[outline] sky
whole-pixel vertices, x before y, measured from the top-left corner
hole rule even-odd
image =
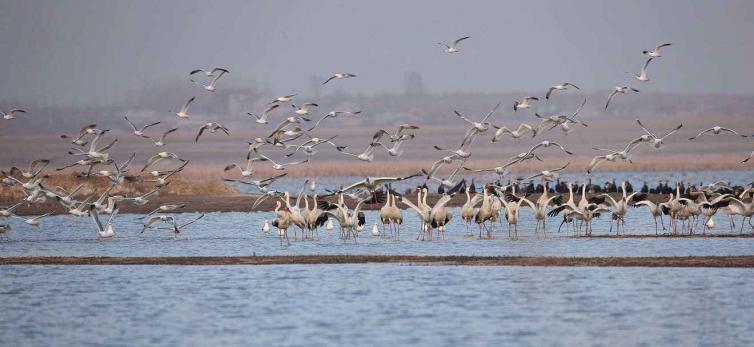
[[[661,42],[673,43],[650,68],[651,86],[642,88],[649,92],[754,94],[754,1],[370,1],[71,1],[0,0],[0,75],[0,100],[39,101],[49,105],[105,105],[122,101],[128,93],[141,88],[186,83],[189,70],[218,65],[232,70],[225,83],[236,86],[263,83],[279,94],[309,91],[312,76],[327,76],[335,72],[351,72],[359,77],[338,82],[329,90],[368,94],[403,91],[403,75],[409,70],[421,73],[427,90],[434,93],[457,92],[508,92],[542,90],[551,85],[567,81],[578,84],[586,91],[600,91],[632,82],[626,71],[638,72],[645,59],[641,52]],[[460,54],[444,54],[437,41],[449,42],[460,36],[472,36],[462,44]]]

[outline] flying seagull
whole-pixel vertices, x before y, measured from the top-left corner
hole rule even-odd
[[[672,45],[669,43],[662,43],[664,44],[659,44],[651,51],[646,51],[648,50],[643,51],[643,54],[647,55],[652,58],[657,58],[661,57],[660,53],[660,49],[664,47]]]
[[[571,83],[567,82],[561,84],[555,85],[549,88],[547,93],[546,94],[546,99],[549,99],[553,91],[560,91],[568,89],[568,86],[575,87],[573,88],[580,89],[579,87]]]
[[[634,92],[638,92],[640,91],[636,89],[631,87],[625,86],[615,86],[613,90],[609,95],[608,99],[605,106],[606,111],[611,101],[617,93],[625,94],[630,90]]]
[[[17,113],[26,113],[26,111],[22,109],[12,109],[6,112],[2,112],[3,114],[3,118],[6,120],[10,120],[15,118],[14,114]]]
[[[139,129],[140,128],[137,128],[135,124],[129,120],[127,116],[124,116],[124,118],[129,124],[132,128],[135,136],[145,138],[149,138],[149,136],[145,135],[144,132],[147,128],[160,124],[162,122],[156,122],[145,125]]]
[[[196,69],[190,72],[190,76],[200,72],[204,72],[207,77],[213,77],[215,73],[216,72],[220,71],[222,73],[229,73],[229,70],[228,70],[224,68],[217,67],[213,67],[211,68],[206,70],[202,69]]]
[[[184,119],[189,117],[187,113],[189,106],[195,99],[195,97],[192,97],[182,105],[179,112],[175,112],[176,116],[180,118],[184,118]],[[172,110],[168,112],[173,112]]]
[[[323,85],[327,84],[329,82],[334,79],[339,79],[337,80],[355,77],[357,76],[355,74],[347,73],[335,73],[325,81],[321,84]]]
[[[458,46],[460,42],[469,38],[471,38],[469,36],[465,36],[453,41],[452,45],[448,45],[444,43],[440,42],[438,42],[438,46],[439,45],[446,47],[444,51],[447,53],[455,53],[460,52]]]

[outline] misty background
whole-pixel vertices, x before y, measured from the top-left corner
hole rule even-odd
[[[585,95],[590,101],[582,116],[749,115],[754,107],[754,3],[746,1],[646,1],[620,2],[586,1],[507,1],[503,2],[391,1],[369,2],[337,1],[2,1],[0,15],[0,46],[2,50],[0,108],[26,108],[36,127],[24,122],[5,122],[2,131],[31,132],[76,128],[83,122],[95,120],[106,126],[121,124],[124,112],[137,121],[152,119],[175,121],[167,111],[176,109],[191,96],[198,96],[191,109],[191,121],[220,120],[232,126],[249,121],[246,112],[259,113],[274,96],[299,93],[298,102],[313,101],[321,104],[314,117],[332,110],[363,110],[365,116],[352,122],[369,125],[397,121],[453,122],[452,109],[471,114],[485,112],[499,100],[505,105],[498,117],[514,117],[509,105],[524,94],[543,96],[549,86],[566,81],[580,85],[582,93],[567,92],[533,108],[538,113],[571,112]],[[226,67],[232,72],[221,79],[216,93],[207,93],[189,82],[188,71],[213,66]],[[650,83],[635,82],[625,71],[637,72],[645,59],[641,52],[661,42],[673,43],[649,69]],[[602,108],[612,86],[625,84],[638,87],[641,93],[617,100],[606,113]],[[461,54],[444,54],[437,42],[448,42],[465,35],[472,37],[461,44]],[[359,77],[320,85],[332,72],[352,72]]]

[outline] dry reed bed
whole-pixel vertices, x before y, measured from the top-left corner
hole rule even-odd
[[[240,195],[238,191],[217,179],[194,178],[198,176],[176,175],[170,178],[170,183],[159,191],[160,196],[181,196],[194,195],[229,196]],[[92,176],[79,178],[72,173],[51,175],[43,184],[47,187],[60,187],[66,191],[70,191],[80,184],[84,185],[78,196],[87,196],[91,194],[100,194],[110,186],[110,180],[104,177],[96,177]],[[154,183],[141,181],[133,182],[126,181],[111,191],[111,195],[121,194],[127,196],[135,196],[151,191],[154,187]],[[0,186],[0,196],[4,200],[21,199],[26,196],[19,185],[12,186]]]

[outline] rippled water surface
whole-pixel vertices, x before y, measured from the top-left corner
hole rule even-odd
[[[84,343],[116,345],[412,345],[677,345],[754,345],[754,322],[750,316],[754,309],[754,270],[745,269],[661,268],[452,267],[380,265],[328,265],[316,266],[0,266],[0,341],[37,345],[68,345]]]

